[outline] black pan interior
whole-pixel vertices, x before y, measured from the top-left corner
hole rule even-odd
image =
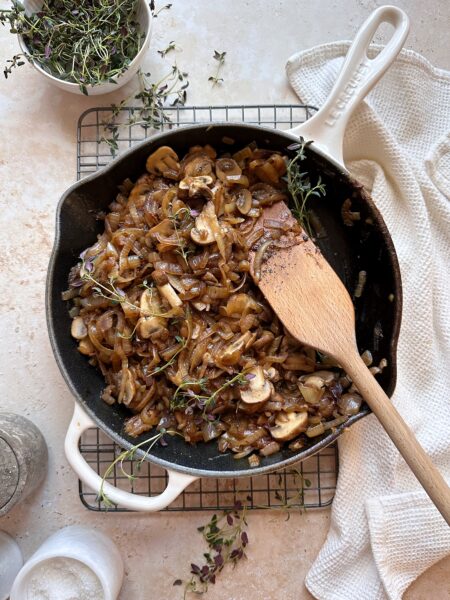
[[[97,219],[98,212],[106,209],[117,193],[117,188],[126,177],[134,180],[145,171],[145,162],[148,155],[160,145],[171,145],[181,157],[192,145],[209,143],[219,152],[233,152],[253,141],[259,146],[284,151],[295,141],[292,136],[275,130],[240,124],[217,124],[182,128],[155,136],[121,156],[105,169],[75,185],[61,198],[57,213],[57,233],[47,281],[47,317],[50,337],[57,362],[72,392],[100,427],[124,447],[129,447],[149,437],[148,433],[137,439],[127,437],[123,432],[124,419],[131,415],[123,406],[107,406],[99,397],[105,382],[99,372],[88,364],[86,358],[79,353],[75,342],[71,337],[67,303],[62,301],[61,294],[67,287],[67,275],[82,251],[94,242],[102,227],[102,222]],[[378,380],[390,396],[395,388],[396,372],[396,349],[401,313],[401,286],[398,265],[392,242],[380,215],[364,190],[345,173],[313,150],[308,149],[305,165],[313,179],[320,175],[326,186],[327,193],[324,199],[314,199],[314,209],[325,231],[317,243],[353,297],[361,269],[367,272],[367,282],[361,298],[355,299],[357,339],[360,351],[371,349],[376,364],[382,358],[388,359],[388,366]],[[190,446],[177,437],[170,439],[167,448],[157,445],[151,450],[150,459],[164,466],[200,475],[227,476],[247,475],[249,471],[247,459],[235,460],[230,453],[219,453],[215,442]],[[315,452],[340,434],[341,430],[311,441],[308,446],[294,454],[286,448],[279,453],[263,459],[259,468],[250,470],[252,474],[268,471],[294,462]],[[344,226],[341,214],[342,202],[348,198],[352,198],[352,211],[360,211],[362,218],[351,227]],[[350,419],[349,425],[370,411],[364,405],[359,415]]]

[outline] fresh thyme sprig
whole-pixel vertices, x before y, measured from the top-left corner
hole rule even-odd
[[[275,489],[274,494],[275,499],[281,504],[263,505],[257,505],[257,508],[268,510],[278,510],[286,513],[287,515],[286,520],[289,520],[292,510],[305,510],[305,488],[311,487],[311,481],[303,476],[303,475],[298,469],[289,470],[289,476],[292,476],[294,485],[298,488],[294,494],[289,496],[284,485],[283,477],[281,473],[278,474],[278,489]],[[288,477],[288,473],[284,473],[284,477]]]
[[[161,366],[155,368],[149,375],[150,376],[160,373],[169,367],[173,364],[176,358],[187,346],[188,340],[180,336],[175,336],[175,340],[180,344],[180,346],[171,358],[165,363]]]
[[[224,82],[223,78],[219,78],[219,73],[225,62],[226,52],[219,52],[214,49],[214,53],[213,57],[218,63],[215,74],[209,77],[208,81],[212,82],[213,87],[220,83]]]
[[[160,54],[162,58],[165,58],[168,53],[178,48],[175,42],[176,41],[170,41],[166,47],[166,48],[162,50],[157,50],[158,54]]]
[[[104,132],[98,143],[106,143],[109,147],[111,153],[114,157],[118,150],[119,132],[121,128],[138,125],[146,129],[160,130],[165,124],[170,124],[171,120],[165,110],[167,106],[172,107],[185,105],[187,97],[187,89],[189,85],[188,74],[174,64],[167,73],[156,82],[150,80],[151,74],[138,71],[138,77],[139,87],[138,91],[125,99],[117,105],[111,105],[110,115],[101,122]],[[118,120],[122,110],[127,104],[131,104],[129,111],[129,116],[123,123]]]
[[[172,4],[167,4],[161,7],[160,9],[156,10],[155,1],[151,0],[149,4],[151,10],[154,18],[157,18],[161,12],[165,10],[169,10],[172,6]]]
[[[209,395],[196,394],[191,387],[199,386],[201,390],[205,390],[206,379],[202,379],[194,381],[186,381],[179,385],[174,394],[170,404],[172,410],[179,409],[187,409],[195,407],[203,410],[204,416],[208,408],[213,407],[219,395],[227,388],[236,385],[244,385],[249,383],[249,378],[251,375],[244,370],[222,384],[219,388]]]
[[[308,216],[307,203],[309,198],[313,196],[319,197],[326,195],[325,185],[322,181],[320,176],[315,184],[312,183],[307,172],[302,172],[299,163],[306,159],[305,148],[312,142],[306,142],[301,138],[300,144],[295,144],[289,147],[290,150],[296,150],[295,156],[288,162],[286,179],[289,192],[292,198],[293,203],[292,212],[299,222],[302,227],[307,231],[310,236],[312,234],[310,225],[308,221]]]
[[[95,284],[92,289],[97,295],[115,303],[123,303],[128,305],[134,310],[138,310],[138,307],[127,299],[125,292],[115,286],[113,277],[110,278],[108,283],[109,287],[103,284],[95,278],[92,274],[93,269],[92,258],[87,260],[83,260],[80,269],[80,277],[82,281],[89,281]]]
[[[186,240],[182,239],[179,233],[177,222],[178,219],[182,218],[191,217],[191,210],[186,207],[181,208],[175,213],[169,217],[172,223],[178,243],[178,247],[175,251],[176,253],[181,255],[186,265],[188,266],[188,255],[193,253],[195,251],[186,247]]]
[[[209,584],[215,584],[217,575],[222,571],[227,564],[236,565],[239,560],[246,558],[245,549],[249,542],[247,531],[246,508],[241,502],[237,501],[232,511],[224,511],[221,516],[214,514],[206,526],[198,527],[198,531],[201,533],[209,550],[204,554],[205,564],[201,566],[194,563],[191,564],[191,578],[185,585],[184,598],[190,592],[198,594],[203,594],[207,592]],[[183,581],[177,578],[172,585],[182,585]]]
[[[139,0],[124,0],[113,4],[102,1],[74,3],[70,0],[45,0],[40,10],[28,16],[22,4],[16,0],[13,0],[11,9],[0,11],[0,23],[5,25],[9,23],[11,33],[21,35],[29,51],[8,61],[4,71],[5,78],[11,73],[13,68],[25,64],[20,58],[37,63],[46,71],[60,80],[77,83],[83,93],[88,94],[86,85],[96,85],[103,82],[116,82],[115,78],[126,70],[141,48],[145,35],[137,21],[136,14]]]
[[[157,434],[131,447],[131,448],[120,453],[117,457],[108,467],[103,475],[97,498],[103,503],[106,508],[110,508],[114,506],[114,504],[108,497],[104,489],[105,484],[108,478],[114,470],[116,465],[119,465],[120,470],[129,481],[132,481],[137,477],[127,472],[124,467],[124,461],[132,461],[138,449],[147,444],[149,445],[142,457],[139,460],[137,464],[137,469],[138,471],[150,451],[158,441],[162,440],[165,434],[176,435],[180,435],[180,433],[174,430],[161,429]]]

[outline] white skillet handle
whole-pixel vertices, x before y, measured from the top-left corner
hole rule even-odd
[[[178,497],[181,492],[191,483],[197,479],[196,477],[168,470],[168,486],[159,496],[145,497],[118,489],[106,481],[103,487],[104,492],[112,502],[126,508],[137,511],[150,512],[162,510]],[[83,432],[96,425],[77,403],[75,403],[75,410],[65,438],[65,453],[68,461],[80,480],[96,492],[100,490],[102,479],[87,463],[79,451],[78,442]]]
[[[409,31],[409,20],[406,14],[399,8],[392,6],[382,6],[375,10],[364,23],[358,32],[347,54],[344,64],[337,80],[330,94],[325,103],[317,113],[306,122],[290,130],[293,134],[301,136],[308,140],[313,140],[316,146],[337,162],[343,164],[342,148],[345,129],[351,115],[358,104],[368,93],[392,63],[402,48]],[[394,32],[389,42],[374,59],[368,59],[367,50],[378,28],[384,22],[394,25]]]

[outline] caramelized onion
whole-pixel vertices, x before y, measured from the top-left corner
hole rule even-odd
[[[282,153],[251,144],[231,156],[218,156],[211,146],[194,146],[183,158],[168,147],[157,148],[147,161],[147,172],[134,184],[127,179],[105,217],[105,230],[91,247],[85,250],[69,274],[69,288],[62,297],[71,302],[72,332],[79,349],[105,377],[104,402],[110,405],[121,402],[131,412],[124,429],[129,436],[138,436],[154,428],[174,428],[191,444],[215,441],[220,452],[233,451],[237,459],[247,457],[251,466],[258,466],[260,459],[279,452],[286,439],[293,452],[305,444],[304,426],[294,438],[291,432],[275,440],[278,423],[308,419],[306,436],[316,436],[341,423],[360,410],[360,396],[348,391],[342,395],[341,375],[334,370],[318,393],[311,393],[306,374],[318,377],[315,352],[302,346],[288,334],[250,277],[250,251],[254,249],[253,273],[258,280],[267,252],[295,243],[299,228],[288,220],[264,219],[261,227],[255,224],[264,207],[280,200],[289,201],[285,180],[286,161]]]

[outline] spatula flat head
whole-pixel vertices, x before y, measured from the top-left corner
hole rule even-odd
[[[257,251],[250,254],[252,276],[274,311],[291,334],[300,341],[338,358],[347,351],[355,348],[354,311],[353,304],[344,285],[325,259],[319,249],[302,229],[291,241],[290,247],[276,247],[275,242],[268,247],[259,271],[255,274],[255,258]],[[296,222],[288,207],[282,201],[264,210],[255,227],[265,227],[264,222],[268,220],[276,220],[292,225]],[[278,244],[283,245],[283,235]]]

